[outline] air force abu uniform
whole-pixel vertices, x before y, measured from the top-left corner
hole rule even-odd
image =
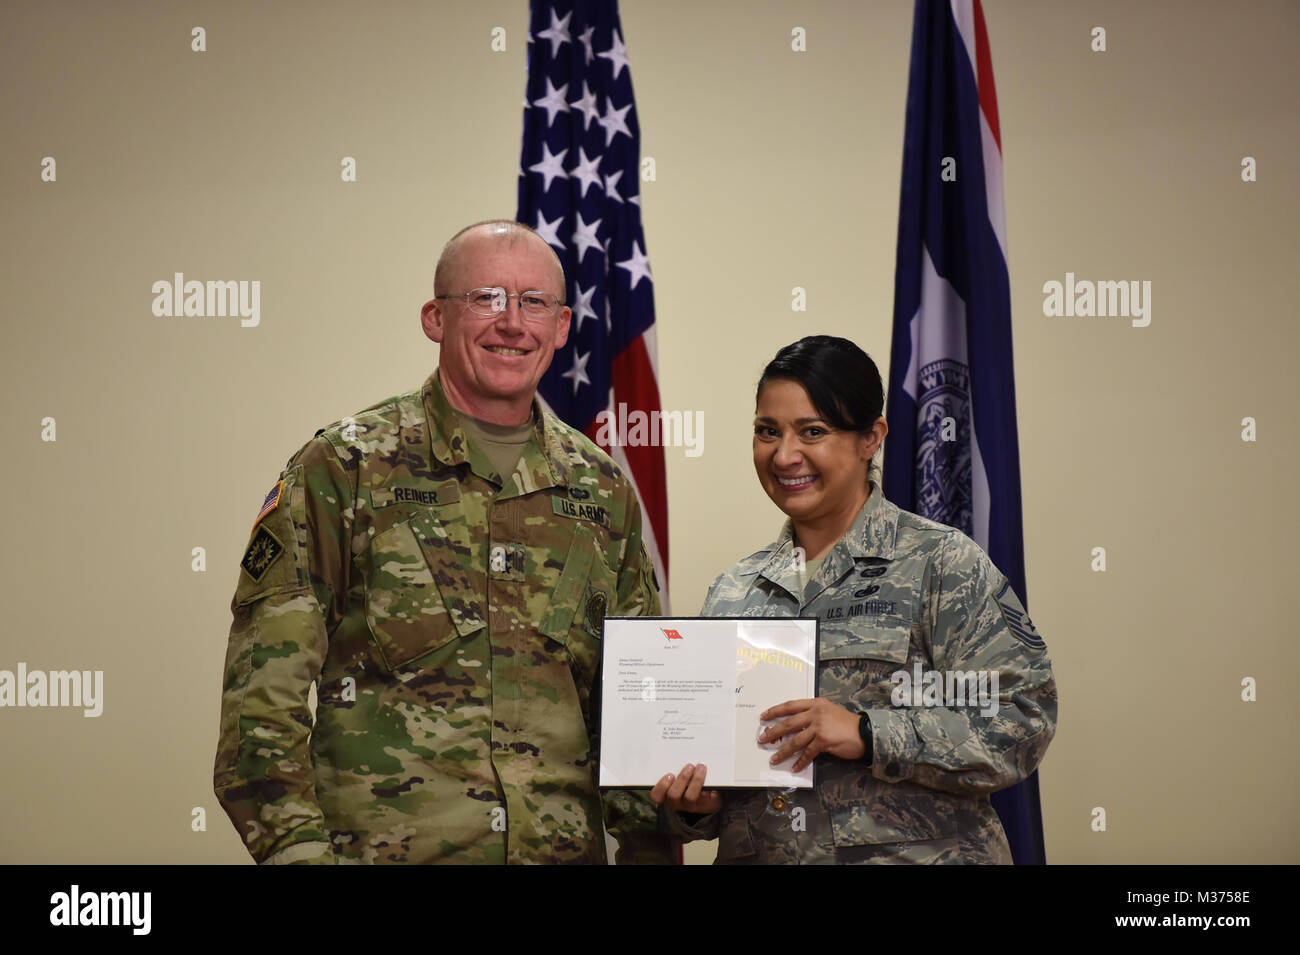
[[[686,838],[719,838],[718,863],[1012,862],[1009,845],[988,794],[1023,780],[1036,769],[1054,733],[1058,696],[1046,647],[1002,574],[970,538],[958,531],[897,508],[875,486],[853,526],[829,552],[806,589],[801,586],[790,523],[778,540],[713,581],[701,614],[708,616],[817,616],[820,622],[819,695],[870,718],[872,752],[857,761],[822,755],[814,761],[814,790],[722,790],[724,809],[703,817],[664,812],[672,827]]]
[[[649,797],[616,791],[601,798],[595,784],[599,640],[605,614],[659,614],[657,584],[642,541],[640,512],[633,488],[610,459],[586,438],[534,405],[534,432],[514,473],[502,479],[479,449],[469,441],[434,372],[419,391],[395,397],[321,432],[292,458],[259,514],[241,567],[227,656],[214,790],[257,862],[466,863],[605,862],[604,828],[620,840],[620,861],[672,861]],[[307,701],[313,680],[319,697],[314,722]]]

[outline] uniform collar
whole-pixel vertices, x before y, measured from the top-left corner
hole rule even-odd
[[[483,454],[468,440],[458,411],[448,400],[436,368],[422,386],[421,395],[429,424],[430,441],[433,458],[450,467],[467,462],[475,473],[487,478],[495,473]],[[521,461],[523,486],[513,488],[520,493],[555,486],[567,486],[569,482],[568,448],[552,417],[544,412],[535,395],[530,406],[535,439],[526,445]],[[514,476],[502,475],[504,481],[503,494],[519,481],[520,473],[518,468]]]
[[[883,491],[879,484],[873,484],[870,495],[852,526],[836,546],[843,545],[854,559],[869,557],[894,558],[899,511],[898,507],[884,498]]]
[[[894,557],[899,508],[884,498],[880,484],[872,484],[870,495],[850,527],[825,556],[819,576],[835,581],[861,558],[876,557],[890,559]],[[792,523],[788,518],[767,559],[758,568],[759,574],[784,589],[803,604],[799,583],[799,576],[794,558],[794,532]]]

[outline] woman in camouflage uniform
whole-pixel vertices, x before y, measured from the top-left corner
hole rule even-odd
[[[1012,862],[1007,839],[988,795],[1022,780],[1036,769],[1055,730],[1057,695],[1047,650],[1005,578],[969,536],[898,508],[883,498],[872,461],[887,432],[880,374],[871,358],[847,339],[812,335],[781,350],[765,369],[757,387],[753,456],[759,483],[788,518],[778,539],[714,580],[701,613],[706,616],[819,617],[819,698],[772,703],[758,740],[779,745],[771,763],[815,767],[813,790],[704,789],[708,767],[692,765],[662,779],[651,792],[671,828],[685,839],[719,839],[718,863]]]

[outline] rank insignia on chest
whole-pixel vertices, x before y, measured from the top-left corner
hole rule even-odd
[[[573,501],[559,497],[553,497],[553,510],[556,515],[574,519],[587,520],[605,527],[609,526],[608,511],[603,505]]]
[[[266,527],[259,527],[248,547],[240,565],[253,581],[260,581],[270,567],[283,552],[284,548],[280,541]]]

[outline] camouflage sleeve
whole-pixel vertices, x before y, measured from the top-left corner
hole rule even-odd
[[[616,864],[675,864],[678,859],[677,841],[667,832],[659,816],[659,807],[650,800],[648,790],[602,790],[602,799],[606,829],[618,842]],[[661,612],[658,583],[652,560],[645,547],[642,534],[642,519],[635,492],[628,486],[630,520],[623,539],[624,560],[619,573],[616,615],[639,616],[658,616]]]
[[[678,839],[684,842],[703,840],[713,840],[719,837],[722,815],[721,811],[705,814],[679,812],[668,807],[666,803],[659,807],[664,827]]]
[[[346,592],[348,537],[344,513],[350,514],[354,496],[347,476],[328,442],[318,438],[296,454],[281,476],[276,503],[255,524],[239,572],[225,664],[219,741],[214,770],[214,792],[257,863],[333,863],[334,857],[315,792],[315,777],[309,745],[312,721],[307,694],[320,672],[327,650],[328,633],[337,622],[335,595]]]
[[[911,700],[908,706],[869,710],[873,741],[872,774],[889,783],[907,779],[930,788],[953,792],[993,792],[1016,784],[1036,770],[1054,733],[1057,714],[1057,692],[1048,651],[1008,582],[978,546],[964,535],[952,535],[942,546],[932,567],[925,617],[938,694]]]

